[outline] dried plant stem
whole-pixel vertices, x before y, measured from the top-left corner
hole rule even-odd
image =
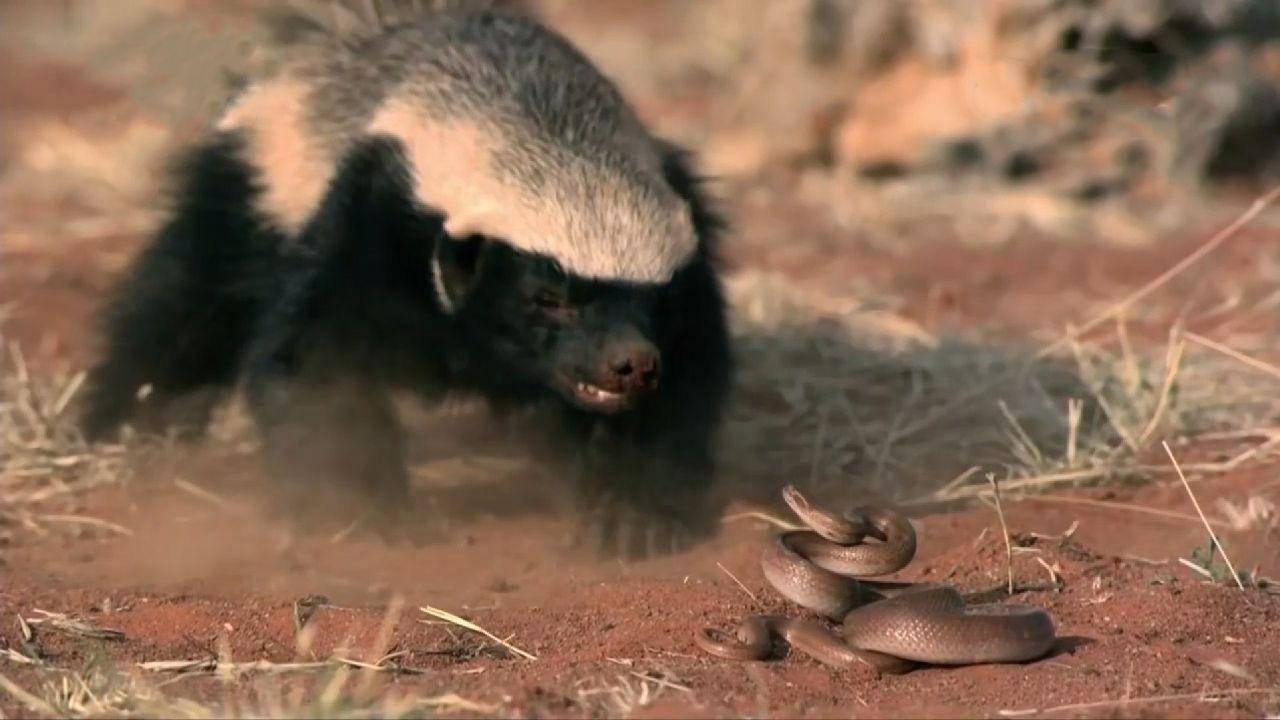
[[[1185,336],[1189,340],[1236,360],[1252,368],[1267,374],[1280,380],[1280,367],[1249,356],[1221,343],[1192,332],[1186,332]]]
[[[120,535],[129,536],[135,535],[132,530],[123,526],[103,519],[87,516],[64,514],[42,514],[37,516],[39,521],[57,523],[85,525],[99,528],[113,532]]]
[[[1138,446],[1144,446],[1158,428],[1165,412],[1168,408],[1170,395],[1177,377],[1181,360],[1186,344],[1186,336],[1179,322],[1170,332],[1170,340],[1166,357],[1165,374],[1156,408],[1137,440]]]
[[[1003,511],[999,485],[994,473],[989,472],[985,476],[992,487],[997,515],[1001,528],[1006,550],[1007,588],[1010,595],[1014,594],[1013,551],[1009,533]]]
[[[725,515],[720,522],[727,523],[747,519],[753,519],[761,521],[785,531],[791,531],[804,529],[804,526],[790,522],[768,513],[757,511],[745,511]]]
[[[537,660],[536,656],[499,638],[487,630],[472,622],[446,611],[430,606],[424,606],[419,608],[421,612],[444,621],[478,633],[497,643],[517,655],[529,660]]]
[[[1278,694],[1276,688],[1247,688],[1245,689],[1228,689],[1190,693],[1162,695],[1132,698],[1123,698],[1021,710],[1000,710],[998,714],[1003,717],[1018,717],[1051,713],[1076,712],[1083,710],[1118,707],[1141,704],[1190,700],[1197,700],[1201,702],[1210,702],[1214,696],[1229,697],[1263,694]]]
[[[1051,495],[1038,495],[1022,498],[1023,502],[1037,502],[1053,504],[1065,504],[1080,505],[1119,511],[1131,512],[1183,522],[1200,522],[1198,517],[1190,514],[1116,501],[1105,501],[1088,498],[1082,498]]]
[[[175,487],[197,498],[232,514],[243,515],[249,512],[247,508],[235,502],[183,478],[176,478],[174,482]]]
[[[1210,536],[1215,546],[1220,552],[1240,591],[1245,589],[1242,581],[1227,553],[1225,548],[1218,538],[1212,526],[1204,514],[1198,501],[1190,485],[1180,467],[1168,443],[1165,440],[1162,444],[1186,490],[1196,511]]]
[[[1111,472],[1106,468],[1091,468],[1082,470],[1064,472],[1003,481],[1005,488],[1020,490],[1027,488],[1036,488],[1054,485],[1078,483],[1097,479]],[[988,493],[980,484],[960,485],[944,494],[940,492],[932,493],[922,500],[926,502],[948,501],[979,497]],[[910,501],[903,505],[919,505],[922,501]]]
[[[58,717],[62,715],[54,707],[44,700],[28,692],[5,676],[0,674],[0,688],[6,692],[17,701],[32,711],[50,717]]]
[[[721,563],[717,560],[716,565],[730,578],[751,598],[753,602],[758,602],[758,598],[754,594],[747,586]]]

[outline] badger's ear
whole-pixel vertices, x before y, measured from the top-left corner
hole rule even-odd
[[[706,179],[695,171],[691,154],[676,144],[664,141],[657,141],[662,157],[662,171],[665,179],[675,193],[688,203],[688,210],[703,251],[714,255],[718,239],[725,232],[726,224],[719,208],[705,188]]]
[[[442,231],[436,239],[432,250],[431,271],[436,294],[442,310],[448,314],[452,314],[462,307],[475,285],[482,269],[484,252],[487,242],[482,236],[475,235],[461,239],[454,239]]]

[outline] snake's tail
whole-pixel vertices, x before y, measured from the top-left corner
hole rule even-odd
[[[723,632],[713,628],[705,627],[699,630],[695,636],[695,642],[701,649],[710,654],[725,659],[743,661],[755,661],[768,659],[774,655],[774,639],[777,634],[776,628],[779,623],[787,622],[783,617],[758,615],[746,618],[738,627],[734,637],[727,638]]]

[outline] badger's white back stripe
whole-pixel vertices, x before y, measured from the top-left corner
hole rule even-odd
[[[216,125],[218,130],[243,132],[246,144],[246,161],[259,175],[262,187],[258,210],[283,231],[293,235],[301,230],[321,202],[333,175],[333,162],[306,124],[308,87],[300,81],[282,77],[249,87],[228,109]]]
[[[370,135],[386,135],[402,143],[417,202],[445,215],[447,232],[456,239],[478,234],[497,238],[520,250],[552,257],[568,272],[590,278],[641,283],[664,283],[696,253],[697,241],[687,206],[656,174],[639,193],[634,176],[625,178],[587,159],[567,155],[546,159],[554,166],[537,189],[502,170],[494,155],[524,138],[503,137],[506,130],[467,115],[433,117],[394,95],[375,115],[366,129]]]
[[[394,101],[378,112],[369,124],[368,134],[389,136],[403,145],[416,201],[424,206],[446,214],[446,229],[459,240],[467,235],[482,234],[506,238],[509,226],[501,220],[516,200],[515,194],[494,180],[486,165],[492,151],[485,143],[486,138],[473,121],[458,118],[447,122],[423,122],[419,113]]]

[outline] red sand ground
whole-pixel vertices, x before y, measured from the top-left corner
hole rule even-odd
[[[1207,540],[1182,487],[1175,482],[1025,500],[1006,508],[1011,532],[1057,536],[1078,522],[1071,540],[1026,537],[1013,567],[1020,582],[1042,582],[1053,567],[1065,582],[1061,592],[1028,592],[1018,600],[1043,606],[1055,616],[1063,640],[1051,656],[1028,665],[925,669],[897,678],[833,671],[799,655],[764,664],[737,664],[700,655],[691,636],[702,625],[725,627],[754,612],[793,612],[767,588],[756,563],[766,530],[754,520],[735,521],[714,541],[676,557],[630,565],[602,563],[565,547],[569,524],[542,490],[515,482],[480,489],[459,500],[446,541],[414,548],[355,538],[338,543],[312,538],[285,544],[279,529],[175,489],[178,475],[232,497],[257,479],[251,462],[204,451],[150,468],[129,488],[108,488],[84,499],[80,512],[119,523],[134,533],[43,537],[18,532],[0,557],[0,617],[32,616],[35,609],[73,614],[125,633],[121,641],[77,641],[46,630],[40,640],[54,665],[75,668],[100,651],[118,663],[209,658],[225,636],[235,660],[295,660],[294,600],[313,593],[324,593],[333,605],[316,610],[311,655],[322,658],[344,645],[357,657],[373,643],[390,598],[400,594],[407,604],[390,640],[402,664],[424,672],[378,681],[425,696],[448,692],[519,715],[609,715],[622,711],[600,688],[648,684],[657,702],[636,711],[640,716],[969,716],[1046,707],[1051,715],[1146,717],[1253,717],[1280,713],[1277,695],[1243,692],[1280,684],[1280,597],[1208,583],[1176,562]],[[850,243],[835,263],[818,227],[804,250],[741,245],[735,263],[768,265],[821,289],[842,281],[831,267],[855,267],[860,277],[903,298],[904,312],[932,326],[972,326],[1023,334],[1088,314],[1081,310],[1130,290],[1186,252],[1197,237],[1129,251],[1030,243],[988,250],[928,245],[893,253]],[[24,344],[37,370],[61,361],[80,366],[93,354],[87,323],[123,254],[136,246],[137,236],[7,249],[0,271],[0,304],[16,302],[5,333]],[[1003,577],[1004,550],[994,512],[981,508],[920,518],[921,553],[901,577],[985,588]],[[1258,231],[1238,238],[1201,271],[1179,279],[1149,321],[1153,337],[1163,337],[1162,318],[1211,305],[1210,289],[1249,275],[1267,234]],[[1280,497],[1280,465],[1274,463],[1200,483],[1196,490],[1206,508],[1217,498]],[[1223,536],[1238,566],[1280,575],[1280,535],[1274,527]],[[454,610],[539,657],[522,661],[453,627],[419,622],[422,603]],[[225,690],[213,677],[186,676],[167,691],[219,699]],[[808,233],[798,212],[759,214],[754,237],[769,237],[769,225]],[[39,672],[8,664],[0,672],[29,688],[39,683]],[[20,641],[14,622],[5,621],[0,636],[12,647]],[[5,695],[0,704],[4,716],[23,716],[23,708]],[[45,113],[70,111],[58,102],[40,110],[37,93],[25,103]],[[111,93],[95,89],[82,92],[108,103]],[[1188,458],[1232,449],[1191,449]],[[21,212],[55,214],[59,208],[22,208]],[[288,675],[285,685],[309,680]]]
[[[678,557],[632,565],[602,564],[563,547],[566,524],[549,515],[495,516],[482,506],[444,542],[423,547],[388,547],[376,541],[309,539],[285,548],[279,532],[164,486],[158,478],[153,483],[106,491],[86,501],[84,511],[133,529],[133,537],[20,541],[6,551],[0,609],[7,617],[39,609],[74,614],[125,633],[124,641],[71,640],[45,631],[44,647],[58,666],[77,667],[97,650],[120,662],[209,658],[225,635],[235,660],[295,660],[294,600],[321,592],[335,605],[315,611],[313,654],[322,658],[344,644],[359,654],[372,644],[391,594],[402,594],[408,605],[391,638],[403,664],[426,672],[390,682],[428,695],[451,691],[520,715],[578,715],[610,711],[580,691],[646,673],[689,689],[666,689],[659,704],[641,714],[868,716],[958,715],[1270,686],[1280,674],[1280,598],[1207,583],[1172,561],[1205,541],[1196,521],[1111,508],[1032,499],[1007,508],[1011,532],[1056,535],[1079,522],[1070,541],[1026,537],[1013,567],[1023,583],[1048,580],[1042,560],[1061,574],[1064,590],[1027,593],[1019,599],[1051,610],[1063,639],[1051,657],[1028,665],[919,670],[903,677],[874,678],[864,673],[833,671],[802,657],[749,666],[705,657],[692,645],[693,630],[705,624],[727,627],[735,619],[754,612],[795,612],[768,590],[756,563],[764,534],[754,521],[735,521],[713,542]],[[1002,579],[1004,551],[993,512],[976,510],[923,518],[920,556],[902,577],[982,589]],[[1063,711],[1070,715],[1251,716],[1276,711],[1275,697],[1240,695],[1209,704],[1179,701]],[[418,623],[422,603],[452,609],[538,656],[536,662],[510,657],[453,628]],[[1133,492],[1068,496],[1191,513],[1180,486],[1153,486]],[[1275,489],[1276,465],[1199,487],[1201,502]],[[1240,565],[1277,568],[1276,536],[1256,533],[1224,537]],[[216,680],[194,677],[181,681],[184,692],[218,694]],[[35,672],[6,668],[15,680],[33,680]],[[1241,668],[1255,679],[1234,678],[1223,669]],[[16,646],[16,629],[6,623],[5,639]],[[727,575],[731,572],[746,585],[754,600]]]

